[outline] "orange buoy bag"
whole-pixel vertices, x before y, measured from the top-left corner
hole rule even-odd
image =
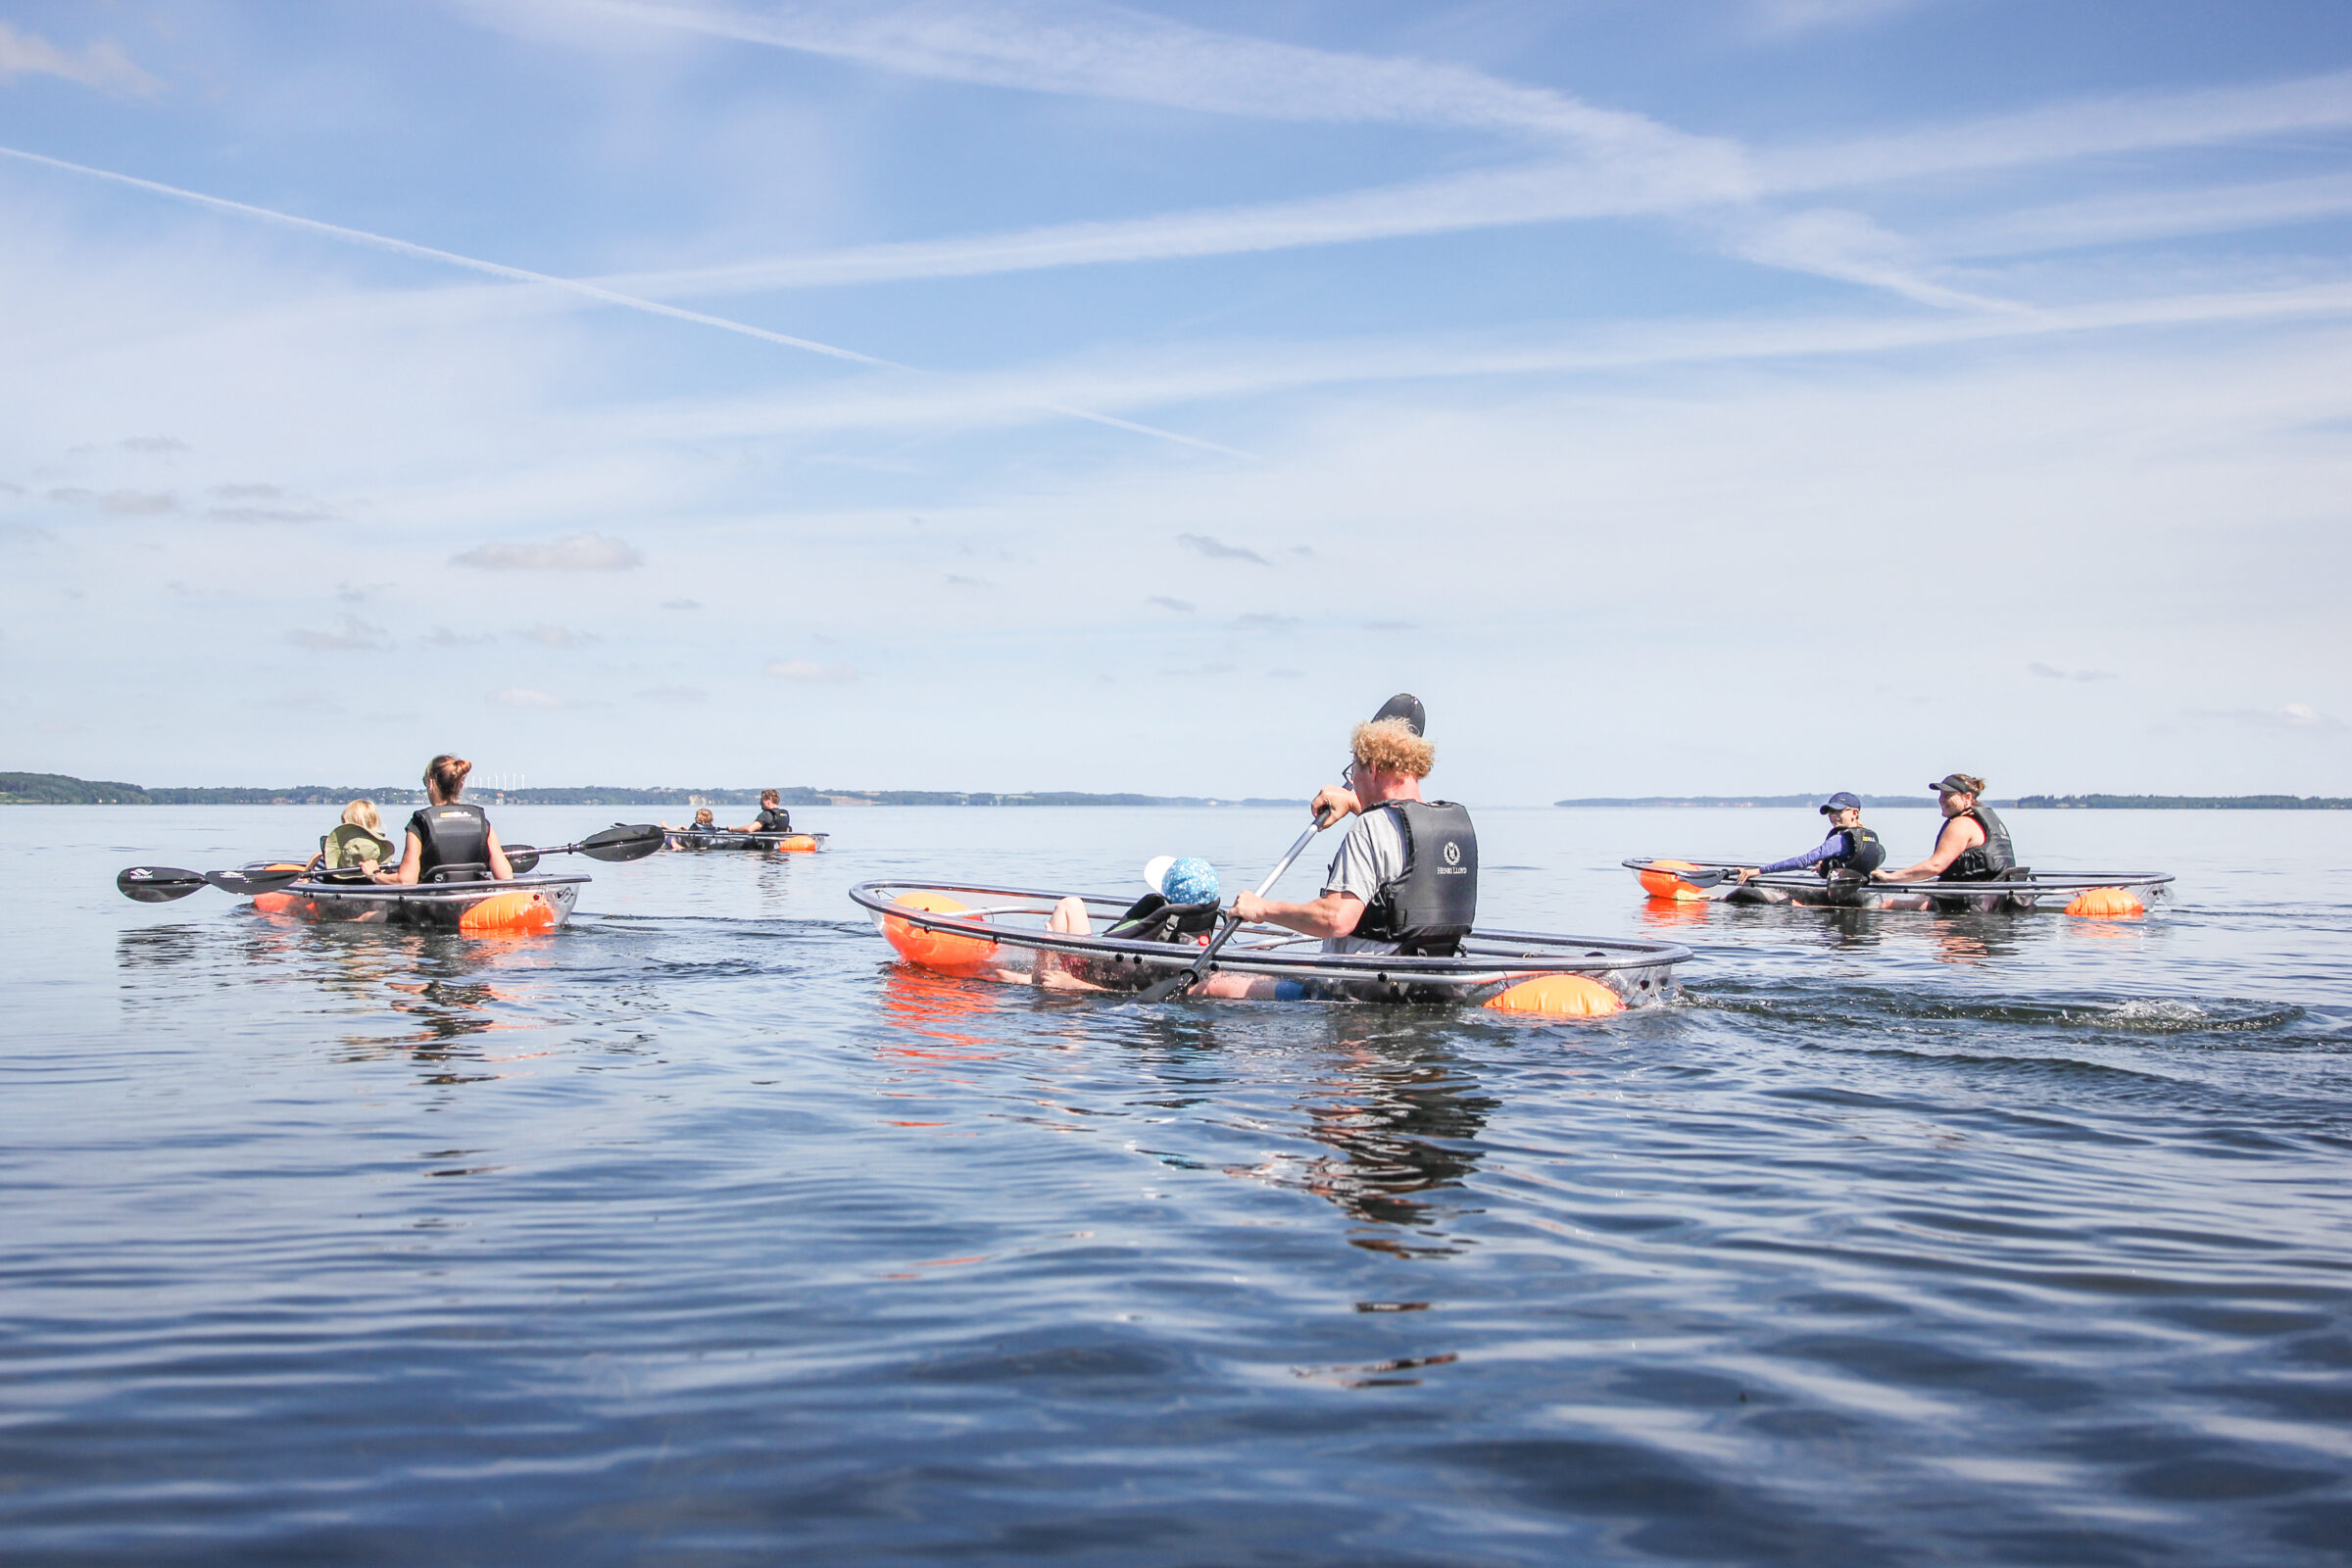
[[[2108,887],[2088,889],[2077,894],[2065,907],[2064,912],[2070,915],[2099,918],[2136,917],[2145,913],[2145,906],[2139,897],[2127,889]]]
[[[895,916],[885,916],[881,924],[886,938],[906,961],[943,973],[965,976],[975,973],[996,957],[997,943],[986,939],[934,930]],[[918,890],[903,894],[895,902],[902,906],[938,913],[955,913],[969,906],[939,893]]]
[[[1704,892],[1685,881],[1676,872],[1699,870],[1695,863],[1675,859],[1651,860],[1647,866],[1638,872],[1638,879],[1644,891],[1654,898],[1678,901],[1701,900],[1705,898]]]
[[[538,892],[512,891],[495,895],[466,909],[460,916],[459,930],[469,936],[534,934],[552,930],[558,923],[556,911]]]
[[[1610,987],[1584,975],[1554,974],[1522,981],[1484,1003],[1487,1009],[1515,1013],[1572,1017],[1600,1017],[1623,1011],[1626,1004]]]

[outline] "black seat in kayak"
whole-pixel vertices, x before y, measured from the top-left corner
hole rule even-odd
[[[1221,907],[1216,901],[1185,905],[1172,905],[1161,895],[1155,892],[1145,895],[1105,930],[1104,935],[1127,940],[1176,943],[1214,930]]]
[[[490,880],[489,866],[482,862],[450,862],[435,867],[424,875],[423,881],[435,883],[458,883]]]

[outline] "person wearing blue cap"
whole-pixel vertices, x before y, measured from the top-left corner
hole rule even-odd
[[[1826,877],[1840,872],[1862,877],[1884,864],[1886,850],[1877,834],[1861,822],[1861,801],[1851,792],[1837,792],[1818,808],[1820,813],[1829,818],[1830,831],[1821,844],[1810,851],[1759,867],[1741,867],[1738,878],[1742,884],[1762,874],[1816,868]]]
[[[1103,935],[1126,940],[1179,943],[1203,939],[1217,924],[1221,885],[1213,865],[1200,858],[1160,856],[1146,864],[1143,878],[1152,889],[1107,927]],[[1158,977],[1157,973],[1132,964],[1104,963],[1086,956],[1040,953],[1032,976],[1033,983],[1054,989],[1137,989]],[[1085,901],[1072,895],[1058,901],[1047,924],[1050,932],[1089,935],[1093,929]]]

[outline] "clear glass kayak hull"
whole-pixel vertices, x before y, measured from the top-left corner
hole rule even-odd
[[[1653,901],[1799,906],[1814,907],[2018,913],[2060,911],[2080,916],[2118,917],[2144,913],[2150,902],[2170,896],[2171,873],[2022,870],[2000,878],[1972,881],[1883,882],[1846,874],[1823,875],[1813,871],[1770,873],[1740,883],[1735,862],[1635,858],[1623,861]]]
[[[1677,966],[1693,956],[1687,947],[1662,941],[1477,930],[1448,956],[1324,953],[1319,941],[1274,927],[1248,926],[1236,935],[1209,964],[1210,973],[1296,982],[1298,1000],[1498,1004],[1503,1011],[1598,1012],[1663,1001],[1678,990]],[[1195,964],[1202,950],[1197,943],[1135,941],[1099,934],[1130,906],[1129,897],[935,882],[866,882],[850,890],[904,960],[938,972],[1014,984],[1054,985],[1074,978],[1082,988],[1111,992],[1138,990]],[[1507,995],[1559,997],[1578,985],[1605,992],[1617,1000],[1605,1006],[1556,1006],[1499,1003]],[[1047,929],[1058,902],[1079,899],[1093,930],[1087,934]]]
[[[794,853],[810,853],[821,850],[829,835],[821,833],[798,833],[780,834],[720,831],[707,833],[685,830],[669,832],[664,848],[673,851],[736,850]]]
[[[326,923],[372,923],[450,930],[480,936],[530,934],[559,928],[571,916],[580,889],[592,879],[582,874],[533,874],[503,881],[402,885],[300,880],[279,891],[258,895],[250,903],[263,914]]]

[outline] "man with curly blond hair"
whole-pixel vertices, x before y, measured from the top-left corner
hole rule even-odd
[[[1243,919],[1267,922],[1322,939],[1326,952],[1429,955],[1451,955],[1474,920],[1477,878],[1476,837],[1467,810],[1454,803],[1426,801],[1421,784],[1434,765],[1435,751],[1412,716],[1381,717],[1355,726],[1346,787],[1327,787],[1316,795],[1311,810],[1357,817],[1327,871],[1319,898],[1290,903],[1242,892],[1234,907]]]

